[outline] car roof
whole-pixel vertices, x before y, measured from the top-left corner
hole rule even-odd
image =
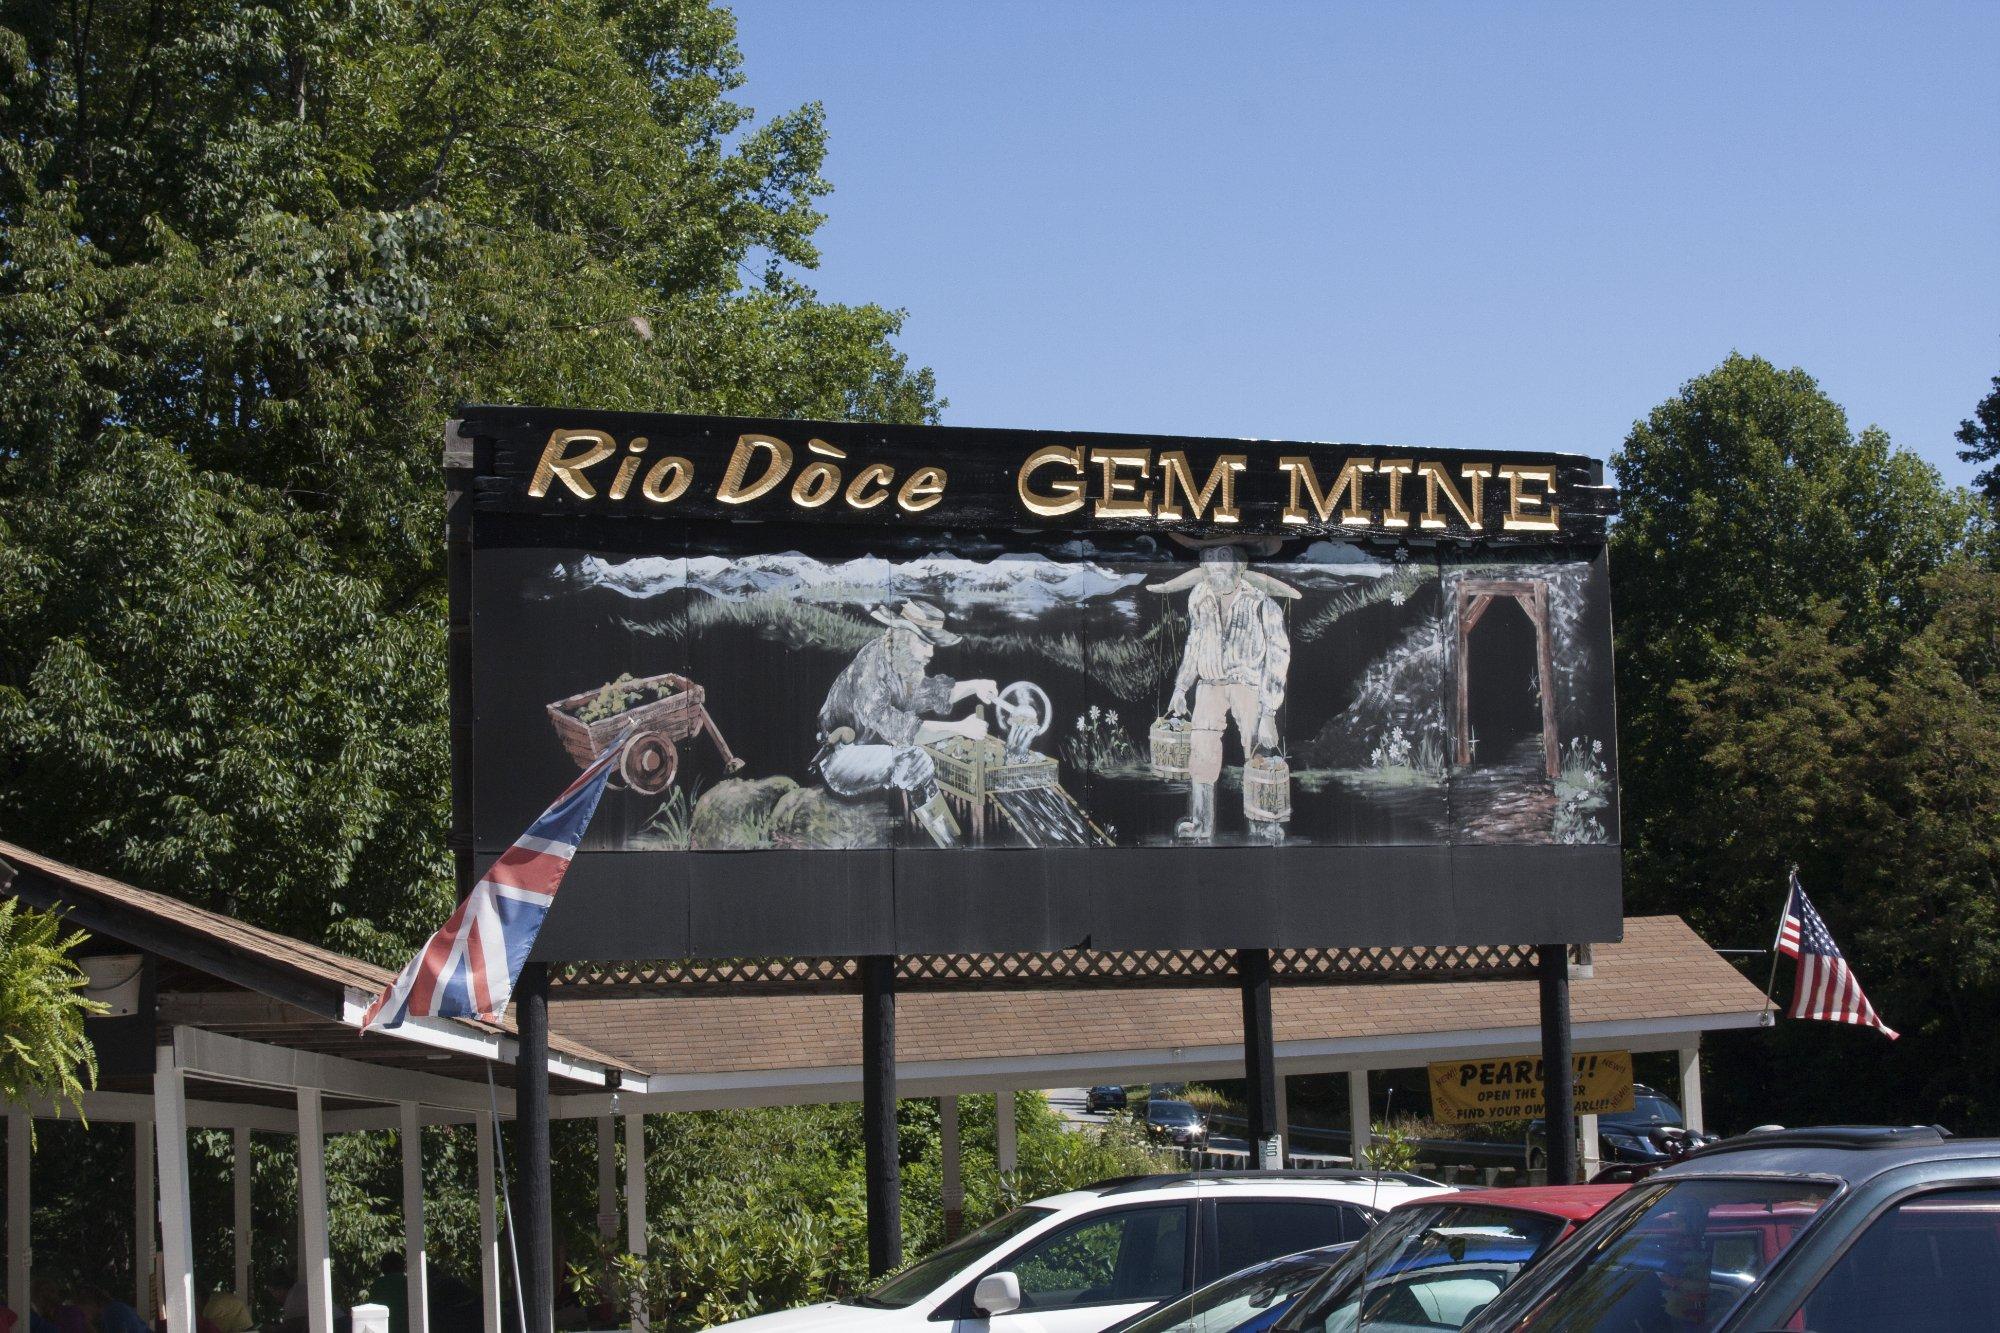
[[[1581,1221],[1589,1218],[1630,1187],[1626,1184],[1547,1186],[1512,1187],[1469,1190],[1453,1195],[1447,1200],[1431,1198],[1398,1205],[1398,1209],[1440,1202],[1464,1203],[1507,1208]]]
[[[1251,1173],[1236,1175],[1176,1174],[1145,1178],[1124,1178],[1034,1200],[1030,1206],[1061,1211],[1091,1210],[1120,1203],[1163,1198],[1215,1198],[1231,1193],[1254,1196],[1331,1200],[1389,1209],[1415,1198],[1457,1193],[1454,1187],[1433,1182],[1418,1184],[1390,1179],[1377,1180],[1360,1173]]]
[[[1701,1149],[1656,1174],[1654,1179],[1723,1174],[1818,1175],[1859,1183],[1905,1166],[1942,1161],[1987,1160],[2000,1167],[2000,1139],[1956,1139],[1937,1126],[1825,1126],[1752,1132]]]

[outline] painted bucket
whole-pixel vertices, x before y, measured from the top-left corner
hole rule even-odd
[[[1287,821],[1291,814],[1290,772],[1287,762],[1279,756],[1260,756],[1244,768],[1244,803],[1246,816],[1252,820],[1273,821]]]
[[[1149,759],[1151,771],[1157,777],[1171,779],[1184,779],[1188,777],[1191,754],[1191,730],[1187,719],[1162,715],[1154,721],[1149,731],[1150,754]]]

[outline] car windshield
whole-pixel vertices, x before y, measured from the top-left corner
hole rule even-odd
[[[1305,1333],[1350,1333],[1354,1330],[1434,1330],[1459,1328],[1505,1287],[1521,1269],[1562,1234],[1565,1224],[1561,1218],[1490,1205],[1438,1202],[1398,1210],[1369,1234],[1284,1321],[1287,1329]]]
[[[1689,1178],[1642,1184],[1600,1216],[1567,1248],[1556,1271],[1541,1275],[1517,1296],[1523,1308],[1506,1307],[1503,1328],[1544,1330],[1621,1329],[1644,1333],[1702,1333],[1717,1328],[1786,1250],[1834,1192],[1833,1184],[1795,1179]]]
[[[1052,1210],[1030,1207],[1014,1210],[965,1235],[894,1274],[867,1293],[848,1302],[874,1308],[904,1308],[925,1297],[1000,1243],[1007,1241],[1053,1215]]]
[[[1683,1114],[1678,1106],[1666,1097],[1652,1093],[1635,1094],[1633,1111],[1618,1114],[1615,1119],[1620,1122],[1631,1124],[1656,1124],[1681,1125],[1685,1123]]]
[[[1206,1287],[1118,1326],[1117,1333],[1253,1333],[1267,1328],[1281,1316],[1295,1297],[1328,1268],[1333,1260],[1318,1251],[1269,1261],[1213,1282]]]
[[[1197,1118],[1197,1112],[1191,1104],[1185,1102],[1170,1101],[1148,1103],[1148,1119],[1160,1123],[1193,1123]]]

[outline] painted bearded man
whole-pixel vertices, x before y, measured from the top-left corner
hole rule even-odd
[[[928,603],[909,599],[896,612],[874,607],[869,615],[886,626],[884,633],[864,646],[831,685],[819,715],[820,755],[817,766],[829,790],[845,798],[890,789],[909,794],[912,817],[941,848],[956,844],[959,829],[936,782],[935,763],[923,744],[953,736],[982,739],[988,727],[978,712],[954,721],[943,716],[968,696],[990,704],[997,696],[997,685],[991,679],[959,680],[925,671],[937,648],[960,642],[960,636],[946,629],[943,612]]]
[[[1222,769],[1224,732],[1233,719],[1246,764],[1259,754],[1277,754],[1281,744],[1276,717],[1284,702],[1291,651],[1282,611],[1274,597],[1298,598],[1299,592],[1278,580],[1248,569],[1245,553],[1239,546],[1221,545],[1202,549],[1199,567],[1149,589],[1164,594],[1188,590],[1189,631],[1169,710],[1175,716],[1188,716],[1190,689],[1193,696],[1189,767],[1191,787],[1188,815],[1176,823],[1176,837],[1200,842],[1212,839],[1215,823],[1215,788]],[[1262,817],[1245,802],[1251,837],[1261,841],[1283,841],[1283,822]]]

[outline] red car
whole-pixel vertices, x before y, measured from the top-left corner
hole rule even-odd
[[[1520,1273],[1629,1187],[1614,1184],[1473,1190],[1416,1201],[1392,1209],[1344,1259],[1298,1298],[1274,1325],[1271,1333],[1352,1333],[1357,1330],[1458,1329],[1478,1313]]]

